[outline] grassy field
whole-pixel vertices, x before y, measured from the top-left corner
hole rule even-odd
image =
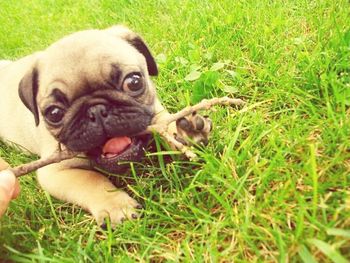
[[[0,259],[22,262],[287,262],[347,262],[350,258],[350,8],[347,0],[306,1],[302,0],[266,1],[203,1],[79,0],[19,0],[0,2],[0,58],[14,59],[44,48],[54,41],[71,32],[89,28],[102,28],[119,23],[126,24],[144,37],[157,59],[161,74],[155,80],[161,98],[171,111],[175,111],[202,98],[227,95],[246,99],[248,106],[238,110],[218,107],[216,111],[209,113],[215,125],[208,147],[198,152],[200,160],[192,164],[175,155],[172,162],[164,161],[169,157],[165,153],[149,156],[145,165],[139,165],[128,175],[136,181],[127,188],[145,207],[142,218],[105,231],[100,230],[89,215],[76,206],[55,200],[38,187],[34,174],[20,179],[22,190],[20,197],[12,203],[7,213],[0,221]],[[1,143],[0,155],[14,165],[33,159]]]

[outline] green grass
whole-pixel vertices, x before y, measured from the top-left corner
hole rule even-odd
[[[349,2],[345,0],[306,1],[302,0],[276,1],[164,1],[121,0],[87,1],[18,0],[0,2],[0,57],[14,59],[43,48],[68,33],[87,28],[102,28],[119,23],[127,24],[145,38],[159,62],[160,74],[155,80],[161,98],[171,111],[175,111],[203,97],[230,95],[243,98],[248,102],[248,107],[240,110],[221,108],[209,113],[215,125],[208,148],[200,153],[199,163],[189,163],[176,157],[174,162],[163,162],[163,155],[149,157],[147,166],[137,166],[131,176],[136,182],[128,187],[133,196],[144,203],[145,209],[141,219],[120,225],[114,230],[101,231],[90,216],[76,206],[58,201],[45,194],[38,186],[34,176],[28,176],[20,179],[22,190],[20,197],[12,203],[6,215],[0,221],[0,258],[22,262],[231,262],[315,262],[339,262],[350,260],[350,14]],[[13,165],[27,161],[31,158],[1,144],[0,154]]]

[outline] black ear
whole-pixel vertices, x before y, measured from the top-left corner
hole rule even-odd
[[[126,27],[121,25],[117,25],[106,29],[105,31],[117,37],[123,38],[133,46],[145,57],[147,65],[149,75],[153,76],[157,76],[158,74],[158,69],[155,60],[147,46],[140,36],[139,36],[135,33]]]
[[[35,123],[37,127],[39,124],[39,114],[36,99],[38,91],[38,71],[35,67],[34,69],[27,73],[22,79],[19,84],[19,91],[18,89],[20,99],[21,99],[25,106],[33,113],[35,119]]]
[[[143,54],[146,59],[149,75],[153,76],[157,76],[158,74],[158,69],[155,61],[150,51],[147,46],[144,42],[139,36],[135,35],[134,37],[128,37],[126,40],[132,45],[142,54]]]

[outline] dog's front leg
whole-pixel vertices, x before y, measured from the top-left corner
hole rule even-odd
[[[205,146],[208,142],[208,138],[210,133],[212,129],[212,123],[210,119],[206,116],[202,116],[196,113],[189,116],[181,118],[178,120],[173,122],[168,125],[168,133],[172,135],[180,142],[185,145],[190,145],[192,144],[203,143]],[[155,110],[156,114],[151,123],[159,123],[169,118],[170,114],[157,98],[155,105]]]
[[[138,217],[137,211],[135,210],[141,206],[125,192],[117,189],[105,176],[98,172],[91,170],[87,170],[75,168],[65,168],[58,164],[54,164],[45,167],[38,170],[38,180],[42,187],[52,195],[59,199],[77,204],[90,212],[95,218],[98,224],[103,224],[105,218],[109,217],[112,225],[116,225],[126,219],[134,219]]]

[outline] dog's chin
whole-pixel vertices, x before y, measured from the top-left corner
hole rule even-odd
[[[130,162],[140,162],[143,157],[144,157],[145,149],[147,146],[151,137],[150,135],[140,135],[142,136],[128,137],[123,137],[123,147],[116,152],[112,153],[106,153],[104,150],[109,141],[114,139],[112,138],[104,142],[106,143],[87,152],[87,156],[91,161],[93,167],[100,170],[104,171],[108,173],[119,174],[125,173],[130,167]],[[127,143],[124,141],[127,140]]]

